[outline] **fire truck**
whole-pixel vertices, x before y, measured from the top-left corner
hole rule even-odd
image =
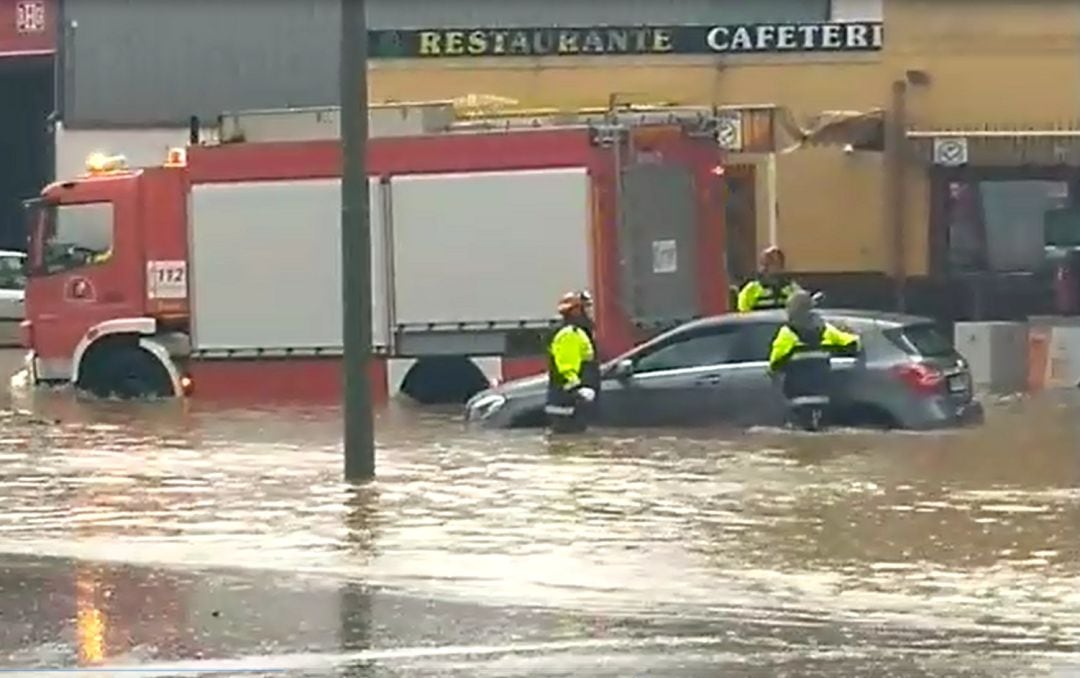
[[[464,112],[451,101],[372,106],[367,151],[370,198],[374,394],[379,401],[403,391],[421,402],[458,401],[496,381],[543,371],[545,342],[557,320],[554,307],[561,294],[578,288],[593,291],[601,355],[610,355],[671,324],[727,310],[721,160],[716,109],[662,105],[599,110]],[[220,116],[214,134],[199,139],[195,120],[191,144],[164,152],[160,166],[130,168],[121,156],[93,155],[81,176],[54,182],[26,206],[30,233],[27,317],[22,327],[30,383],[71,385],[98,396],[327,401],[340,398],[342,341],[340,228],[341,154],[338,108],[242,112]]]

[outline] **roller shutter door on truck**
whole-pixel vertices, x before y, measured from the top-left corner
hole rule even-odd
[[[391,194],[395,319],[399,328],[469,324],[546,325],[554,319],[556,300],[566,291],[590,286],[590,242],[589,177],[584,167],[540,170],[437,174],[393,177],[390,183]]]
[[[340,179],[312,179],[208,184],[193,186],[191,203],[192,317],[194,348],[199,351],[312,349],[339,350],[342,345]],[[373,344],[378,349],[389,344],[385,226],[380,210],[371,209]],[[369,181],[372,206],[381,203],[381,188],[376,180]]]

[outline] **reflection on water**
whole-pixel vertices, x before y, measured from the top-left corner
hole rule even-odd
[[[85,569],[79,568],[76,575],[77,607],[77,646],[80,664],[100,664],[106,656],[104,640],[105,632],[105,622],[103,613],[97,604],[97,584],[92,574]]]
[[[978,633],[1007,650],[1030,647],[1076,651],[1080,638],[1080,441],[1075,419],[1080,399],[1046,397],[997,405],[982,430],[926,434],[843,432],[815,436],[777,431],[601,432],[571,440],[549,441],[542,432],[466,432],[454,416],[394,410],[380,417],[378,481],[358,488],[343,484],[337,411],[203,411],[180,405],[87,404],[58,396],[35,404],[35,421],[9,416],[0,439],[0,551],[139,562],[255,567],[340,576],[463,599],[565,607],[607,613],[747,618],[793,628],[828,620],[930,625],[944,632]],[[79,626],[89,664],[98,652],[103,618],[79,604]]]

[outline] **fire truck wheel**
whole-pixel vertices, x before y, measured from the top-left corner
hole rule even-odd
[[[94,356],[87,372],[85,383],[80,385],[96,396],[105,398],[114,397],[125,399],[132,399],[173,396],[171,382],[165,368],[148,352],[136,346],[114,346]]]

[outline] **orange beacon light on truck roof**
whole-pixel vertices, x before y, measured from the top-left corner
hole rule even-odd
[[[186,151],[184,148],[177,147],[168,149],[168,151],[164,167],[182,167],[186,166]]]

